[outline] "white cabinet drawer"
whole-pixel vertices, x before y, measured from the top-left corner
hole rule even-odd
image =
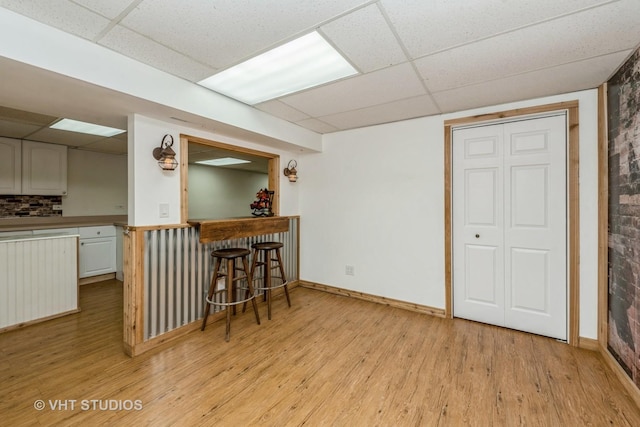
[[[102,226],[82,227],[79,228],[80,239],[92,238],[105,237],[115,237],[116,234],[115,227],[116,226],[110,225],[106,226]]]

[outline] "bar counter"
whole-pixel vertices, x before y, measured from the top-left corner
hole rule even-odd
[[[200,243],[207,243],[217,241],[234,239],[274,233],[285,232],[289,231],[289,217],[285,216],[275,216],[271,217],[252,217],[212,220],[214,219],[191,219],[187,221],[192,227],[199,227],[199,239]]]

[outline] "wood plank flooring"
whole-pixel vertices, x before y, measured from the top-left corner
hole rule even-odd
[[[90,425],[215,426],[457,426],[461,425],[484,426],[639,426],[640,412],[598,354],[546,338],[461,320],[448,320],[299,287],[292,290],[292,308],[287,308],[283,295],[274,300],[273,321],[266,320],[266,305],[260,304],[262,324],[257,326],[251,310],[232,318],[231,342],[224,342],[224,320],[209,325],[204,332],[195,331],[167,346],[131,359],[122,353],[122,285],[114,280],[81,287],[82,312],[0,335],[0,426]],[[33,404],[40,399],[46,407],[37,411]]]

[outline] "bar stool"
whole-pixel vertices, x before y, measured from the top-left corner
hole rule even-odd
[[[251,277],[255,280],[259,280],[254,275],[256,267],[261,265],[262,269],[262,277],[263,281],[261,286],[255,286],[256,291],[265,290],[268,310],[268,319],[271,320],[271,290],[284,287],[287,303],[290,308],[291,306],[288,284],[284,270],[280,250],[285,245],[280,242],[260,242],[250,245],[253,249],[253,257],[251,269]],[[272,277],[271,270],[278,269],[280,273],[279,277],[283,282],[276,286],[272,286]]]
[[[228,343],[230,336],[231,307],[233,307],[233,314],[235,314],[235,306],[242,303],[246,304],[250,299],[258,325],[260,322],[252,280],[252,275],[249,271],[247,257],[250,253],[249,249],[239,248],[226,248],[212,251],[212,256],[215,262],[214,270],[207,296],[204,309],[204,316],[201,330],[203,331],[205,328],[211,305],[222,306],[226,307],[226,335],[225,339]],[[226,293],[226,299],[222,302],[214,301],[213,296],[217,293]],[[239,289],[246,290],[245,298],[239,301],[235,298]],[[217,289],[218,285],[218,279],[226,276],[224,289]],[[234,283],[243,279],[247,279],[247,287],[239,287]],[[226,268],[224,272],[220,271],[223,260],[226,260]],[[242,263],[241,267],[236,267],[236,260],[240,259]],[[235,276],[235,271],[243,271],[243,275]]]

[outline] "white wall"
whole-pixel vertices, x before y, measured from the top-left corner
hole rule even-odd
[[[62,197],[63,216],[116,215],[125,215],[127,211],[127,156],[92,152],[74,149],[68,149],[67,195]]]
[[[591,90],[564,95],[376,126],[325,135],[323,153],[303,155],[299,162],[300,182],[301,244],[301,279],[366,293],[438,308],[445,308],[444,268],[444,121],[453,118],[573,100],[580,102],[580,276],[580,335],[589,338],[597,338],[597,91]],[[345,276],[345,265],[354,265],[355,276]]]
[[[159,144],[165,134],[171,134],[174,139],[173,149],[177,154],[176,159],[180,162],[180,133],[274,154],[281,156],[281,163],[285,165],[291,159],[298,159],[298,153],[292,152],[232,138],[201,130],[178,125],[135,114],[129,117],[128,163],[129,177],[128,221],[132,226],[180,224],[180,167],[174,171],[162,171],[151,153]],[[298,183],[291,183],[281,174],[280,181],[280,188],[276,190],[280,198],[280,215],[298,215]],[[169,207],[169,218],[159,218],[159,207],[160,203],[167,203]]]
[[[268,174],[238,170],[202,165],[190,164],[188,172],[189,217],[194,219],[199,218],[215,219],[220,218],[243,217],[251,216],[250,204],[255,200],[255,196],[259,189],[268,187]]]

